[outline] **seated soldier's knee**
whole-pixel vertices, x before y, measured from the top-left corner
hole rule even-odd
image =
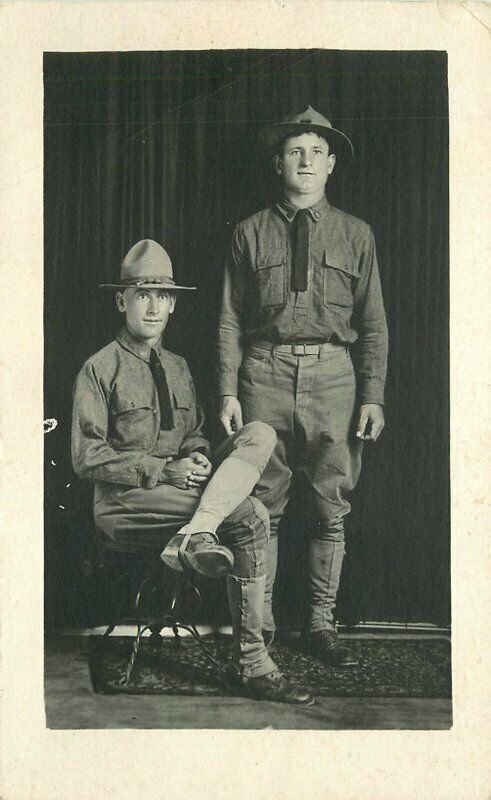
[[[256,439],[260,443],[269,446],[273,449],[276,444],[277,438],[275,430],[268,424],[260,421],[252,421],[243,426],[242,430],[246,431]]]
[[[254,421],[244,425],[240,432],[249,438],[251,444],[260,449],[262,461],[267,462],[273,451],[277,442],[277,436],[275,431],[269,424],[258,421]]]

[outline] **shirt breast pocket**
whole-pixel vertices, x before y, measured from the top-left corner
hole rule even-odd
[[[259,303],[262,308],[280,307],[286,305],[286,257],[282,254],[270,254],[266,257],[262,256],[258,256],[256,263],[255,274],[256,286]]]
[[[149,403],[148,398],[140,398],[136,395],[130,399],[121,395],[114,398],[111,409],[111,437],[114,443],[122,449],[144,449],[152,446],[154,438],[157,409]]]
[[[174,400],[174,408],[179,409],[185,410],[189,410],[192,404],[191,389],[188,384],[183,382],[177,384],[173,387],[172,392]]]
[[[329,306],[333,305],[345,308],[353,308],[353,294],[357,279],[359,278],[359,269],[352,257],[341,254],[332,253],[326,249],[324,254],[323,263],[323,283],[324,305]]]

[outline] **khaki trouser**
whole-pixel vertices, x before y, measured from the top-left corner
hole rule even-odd
[[[261,635],[267,548],[269,533],[269,519],[265,508],[256,497],[247,497],[225,520],[217,531],[220,541],[230,548],[234,556],[234,570],[227,580],[227,589],[234,630],[236,664],[245,677],[257,677],[271,672],[276,667],[268,655]],[[171,536],[191,519],[200,501],[201,489],[179,489],[171,485],[160,484],[151,489],[129,487],[106,483],[96,483],[94,500],[94,516],[97,527],[112,540],[131,543],[137,541],[153,544],[162,549]],[[210,459],[215,469],[228,458],[242,459],[262,470],[270,456],[275,440],[273,431],[260,422],[245,426],[221,445]]]
[[[275,428],[278,439],[276,447],[256,487],[255,493],[269,511],[271,527],[265,597],[264,628],[273,631],[272,594],[277,562],[277,537],[278,525],[286,507],[294,474],[301,476],[306,486],[305,503],[313,522],[309,556],[311,596],[309,627],[313,631],[333,627],[334,608],[344,554],[344,518],[351,510],[346,494],[354,488],[360,474],[362,443],[355,438],[354,417],[356,398],[356,382],[350,355],[345,347],[328,345],[315,355],[294,355],[269,349],[250,347],[241,366],[239,395],[245,423],[259,419]]]

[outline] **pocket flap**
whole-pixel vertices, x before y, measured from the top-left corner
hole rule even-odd
[[[256,261],[256,269],[259,270],[275,267],[283,266],[286,262],[286,258],[284,253],[278,252],[272,252],[274,253],[262,254],[258,254]]]
[[[360,273],[358,266],[353,257],[348,254],[338,252],[334,252],[326,249],[324,252],[324,261],[323,263],[325,267],[329,267],[343,272],[352,277],[358,278]]]
[[[146,410],[153,408],[148,401],[137,398],[118,397],[115,401],[111,408],[111,413],[115,415],[132,411],[147,409]]]
[[[172,392],[176,408],[191,409],[191,392],[190,387],[184,384],[179,384],[172,388]]]

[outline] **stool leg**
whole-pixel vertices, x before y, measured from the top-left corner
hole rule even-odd
[[[150,585],[155,584],[155,578],[151,576],[144,579],[141,583],[134,602],[134,609],[137,628],[137,633],[127,667],[125,676],[120,683],[121,686],[127,686],[131,679],[136,665],[136,661],[141,647],[142,638],[145,631],[150,630],[154,627],[151,623],[143,624],[140,616],[142,599],[146,588]],[[157,637],[160,644],[162,640],[159,632],[152,631],[152,637]],[[152,643],[155,644],[155,638]],[[159,626],[159,631],[162,629]]]
[[[119,685],[123,687],[129,686],[136,664],[137,657],[141,646],[141,642],[143,634],[148,628],[147,624],[144,626],[139,626],[137,635],[135,639],[131,655],[129,659],[124,677],[119,681]]]
[[[187,631],[195,641],[197,641],[206,657],[219,673],[220,673],[221,677],[226,679],[227,675],[226,668],[217,661],[207,646],[194,625],[187,625],[183,623],[176,623],[177,627]]]
[[[175,624],[172,626],[172,630],[174,634],[175,640],[179,643],[181,642],[181,638],[179,632],[179,628],[177,624]]]
[[[134,604],[135,617],[137,621],[139,620],[140,608],[143,594],[146,587],[153,582],[152,579],[147,577],[143,581],[140,586],[135,599]]]
[[[192,572],[186,573],[179,573],[176,577],[172,597],[168,606],[168,611],[163,616],[143,622],[141,615],[142,598],[146,588],[153,583],[155,584],[152,591],[156,591],[158,587],[153,578],[147,577],[141,583],[134,602],[134,608],[137,630],[133,645],[124,676],[119,680],[119,685],[123,688],[128,686],[134,673],[138,656],[141,648],[143,635],[149,629],[152,633],[152,637],[158,636],[161,642],[160,630],[169,626],[173,631],[176,642],[181,643],[180,630],[186,630],[199,645],[207,659],[228,687],[227,670],[215,657],[201,637],[194,623],[181,622],[179,618],[185,612],[188,601],[188,592],[192,594],[201,604],[202,600],[199,589],[194,585]],[[108,635],[114,629],[115,625],[111,625],[103,636]]]
[[[119,575],[112,581],[109,594],[111,603],[113,620],[112,621],[107,628],[104,634],[104,638],[108,637],[120,623],[122,619],[122,608],[121,603],[114,602],[115,588],[125,580],[129,578],[129,574],[125,572]]]

